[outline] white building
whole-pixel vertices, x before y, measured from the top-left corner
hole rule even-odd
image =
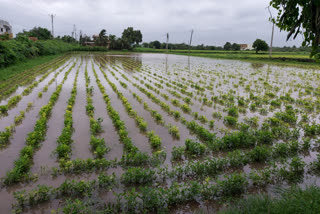
[[[12,27],[7,21],[1,20],[0,21],[0,35],[7,33],[10,35],[12,34]]]
[[[240,50],[253,50],[252,44],[240,44]]]

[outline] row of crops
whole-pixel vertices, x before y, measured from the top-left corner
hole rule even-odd
[[[100,55],[80,54],[61,57],[0,84],[0,148],[1,176],[0,207],[7,212],[42,212],[87,213],[99,211],[105,213],[136,212],[189,212],[205,209],[208,213],[223,208],[226,201],[233,201],[247,194],[265,192],[273,194],[275,188],[296,185],[305,186],[319,182],[318,175],[320,171],[319,140],[320,129],[319,118],[320,103],[319,70],[280,67],[229,61],[151,54],[129,55]]]

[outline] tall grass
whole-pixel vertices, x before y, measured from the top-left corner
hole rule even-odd
[[[272,198],[266,194],[252,195],[245,199],[242,199],[235,204],[226,210],[219,213],[223,214],[231,214],[264,213],[274,214],[279,213],[283,214],[320,213],[320,187],[316,186],[309,186],[304,190],[299,187],[294,186],[289,189],[283,189],[279,190],[281,195]]]

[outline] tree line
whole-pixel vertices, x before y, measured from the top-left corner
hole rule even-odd
[[[137,45],[142,41],[142,34],[139,30],[135,30],[131,27],[129,27],[123,31],[122,36],[118,38],[114,35],[111,34],[107,35],[107,31],[104,29],[93,39],[85,35],[80,37],[78,42],[74,37],[69,35],[59,36],[54,38],[48,29],[39,27],[35,27],[28,31],[24,30],[17,34],[15,38],[9,38],[9,36],[5,34],[0,36],[0,68],[31,58],[39,56],[56,54],[71,51],[101,51],[116,50],[131,49]],[[88,44],[85,42],[93,42],[94,46],[82,46]],[[36,37],[37,39],[33,39],[29,37]]]

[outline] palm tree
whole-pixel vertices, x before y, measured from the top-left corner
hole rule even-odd
[[[107,31],[104,29],[102,29],[99,34],[99,37],[97,43],[101,46],[105,46],[107,45],[108,37],[106,35]]]
[[[116,45],[116,36],[111,34],[109,36],[109,44],[110,48],[109,46],[110,49],[114,49]]]

